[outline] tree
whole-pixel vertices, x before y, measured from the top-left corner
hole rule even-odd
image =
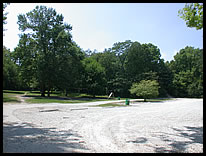
[[[203,28],[203,4],[201,3],[194,3],[190,4],[186,4],[184,8],[178,11],[178,15],[184,20],[186,21],[186,25],[189,27],[194,27],[198,30]]]
[[[119,70],[121,73],[122,74],[124,75],[125,73],[125,65],[127,58],[128,53],[128,49],[129,49],[132,43],[130,40],[126,40],[125,42],[120,42],[114,43],[113,47],[112,48],[112,52],[114,52],[118,59],[118,62],[117,62],[120,69]]]
[[[159,90],[158,92],[159,85],[157,81],[155,80],[143,80],[138,83],[133,83],[130,90],[129,90],[131,94],[136,94],[136,96],[140,96],[144,98],[144,101],[146,101],[146,99],[150,98],[154,98],[158,96],[159,94]]]
[[[23,34],[25,35],[21,35],[20,38],[18,46],[15,48],[13,53],[12,54],[12,55],[15,61],[16,59],[16,64],[18,67],[19,77],[24,85],[23,89],[26,86],[30,87],[34,82],[35,84],[34,80],[37,73],[37,61],[35,60],[37,56],[36,52],[36,48],[37,44],[34,39],[30,38],[29,35]]]
[[[4,45],[3,50],[3,89],[19,89],[19,81],[18,68],[14,61],[12,59],[11,53],[9,49],[7,49]]]
[[[173,76],[172,84],[173,88],[173,96],[180,97],[199,97],[203,96],[203,50],[201,49],[187,46],[183,49],[182,49],[174,56],[174,60],[169,63],[169,68],[171,69]]]
[[[115,54],[115,53],[110,50],[112,49],[106,49],[101,53],[96,53],[91,56],[93,58],[105,69],[105,73],[106,87],[105,89],[107,94],[110,94],[112,90],[114,93],[114,91],[116,87],[113,82],[116,77],[116,74],[118,70],[118,65],[117,63],[118,59]],[[116,94],[118,92],[115,92],[115,96]]]
[[[4,11],[3,16],[3,23],[4,25],[7,24],[6,19],[7,21],[7,16],[8,12],[4,12],[6,8],[10,3],[3,3],[3,13]],[[2,29],[5,31],[7,29]]]
[[[141,44],[138,42],[134,42],[130,47],[128,50],[128,55],[126,63],[125,62],[126,71],[132,82],[135,82],[139,77],[142,73],[151,72],[159,72],[158,68],[161,60],[160,61],[161,54],[160,56],[160,51],[157,47],[150,43],[148,44]],[[135,67],[137,68],[134,68]]]
[[[128,51],[130,48],[132,44],[132,42],[131,40],[127,40],[123,42],[118,42],[113,44],[113,47],[110,49],[113,56],[117,56],[116,57],[112,62],[114,68],[115,74],[113,74],[114,77],[108,81],[108,85],[113,87],[109,88],[114,92],[115,96],[126,97],[130,96],[129,95],[128,89],[130,88],[131,84],[130,85],[130,80],[126,71],[126,65],[128,58]]]
[[[85,83],[84,88],[86,88],[87,93],[93,95],[94,98],[96,94],[97,95],[100,95],[105,94],[105,70],[94,58],[90,57],[87,57],[89,58],[85,58],[82,62],[84,67],[84,85]]]
[[[25,53],[32,53],[33,63],[35,62],[35,68],[36,72],[35,77],[39,85],[41,93],[41,96],[45,96],[45,91],[48,90],[48,96],[50,96],[50,90],[55,87],[60,88],[64,86],[68,88],[63,82],[67,82],[68,84],[72,84],[72,77],[74,72],[71,70],[76,69],[71,67],[75,60],[80,62],[78,55],[78,50],[76,50],[76,46],[72,40],[72,37],[70,32],[72,28],[71,26],[63,22],[63,18],[62,14],[57,14],[53,8],[47,8],[44,6],[36,6],[36,8],[29,12],[25,14],[19,14],[18,19],[19,29],[24,32],[27,30],[32,30],[22,36],[26,36],[26,44],[18,50],[19,52],[24,54],[25,60],[32,59]],[[26,50],[26,46],[30,46],[30,49]],[[21,59],[18,54],[17,59]],[[64,72],[64,75],[60,74]],[[34,64],[31,63],[33,67]],[[26,65],[24,66],[28,69]],[[30,52],[26,51],[30,50]]]

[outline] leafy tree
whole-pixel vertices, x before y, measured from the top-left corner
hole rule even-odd
[[[114,62],[115,66],[115,71],[114,78],[109,81],[110,86],[112,86],[112,90],[116,96],[124,97],[129,96],[129,94],[128,89],[129,89],[131,85],[130,80],[128,75],[126,66],[128,59],[128,53],[131,46],[133,42],[129,40],[124,41],[126,42],[120,42],[114,43],[112,49],[111,47],[111,52],[115,54],[116,58]]]
[[[169,67],[171,70],[173,74],[173,79],[172,83],[173,87],[173,95],[179,97],[201,97],[203,94],[203,50],[198,48],[196,49],[193,47],[188,47],[188,46],[183,49],[182,49],[174,56],[174,60],[170,62]]]
[[[116,78],[116,74],[118,70],[118,65],[117,63],[118,59],[115,54],[115,53],[110,50],[112,49],[106,49],[101,53],[97,53],[92,55],[91,57],[95,59],[98,63],[100,63],[103,68],[105,69],[105,73],[106,87],[106,92],[107,94],[111,93],[112,90],[114,93],[114,91],[117,86],[114,85],[114,79]],[[115,93],[117,93],[116,91]]]
[[[136,94],[136,96],[139,96],[144,98],[144,101],[146,101],[146,99],[150,98],[154,98],[158,96],[159,94],[159,90],[158,92],[159,85],[157,81],[155,80],[143,80],[138,83],[133,83],[129,91],[130,91],[131,94]]]
[[[4,11],[3,16],[3,23],[4,25],[8,23],[7,22],[6,19],[7,21],[7,16],[8,12],[5,12],[6,7],[11,3],[3,3],[3,13]],[[7,29],[2,29],[5,31]]]
[[[114,43],[113,47],[112,48],[112,52],[114,52],[118,59],[118,62],[117,63],[119,67],[119,70],[124,76],[125,72],[126,69],[125,68],[126,59],[127,61],[128,50],[130,47],[132,43],[130,40],[126,40],[125,42],[120,42]]]
[[[138,42],[134,42],[128,50],[128,55],[125,67],[129,77],[130,77],[132,82],[134,82],[138,79],[139,79],[140,74],[150,72],[159,72],[158,69],[158,67],[160,63],[160,51],[157,47],[150,43],[148,44],[142,44],[142,45]],[[137,68],[134,68],[135,67]]]
[[[15,63],[12,59],[11,53],[9,49],[7,49],[4,45],[3,50],[3,89],[19,89],[19,83],[18,68]]]
[[[189,27],[194,27],[198,30],[203,28],[203,4],[201,3],[193,3],[189,4],[186,4],[184,8],[178,11],[178,15],[184,20],[186,21],[186,25]]]
[[[36,8],[29,12],[25,14],[19,14],[18,19],[19,29],[24,32],[27,30],[31,30],[26,35],[27,40],[23,47],[20,48],[19,53],[23,53],[25,57],[25,60],[30,60],[32,57],[27,57],[26,53],[32,54],[33,62],[30,62],[31,66],[35,66],[35,78],[39,85],[41,92],[41,96],[45,96],[45,91],[48,90],[48,97],[50,94],[50,90],[55,87],[62,88],[62,86],[68,87],[65,83],[72,84],[72,77],[74,77],[73,73],[75,73],[72,67],[74,61],[80,62],[79,55],[78,56],[79,51],[77,47],[73,41],[70,32],[72,28],[71,26],[63,22],[63,17],[61,14],[57,14],[53,8],[47,8],[44,6],[36,6]],[[25,49],[28,44],[30,53]],[[30,67],[25,64],[24,67],[28,69]],[[20,58],[19,54],[17,59],[21,59]]]
[[[18,46],[14,49],[14,51],[12,55],[15,60],[19,70],[19,76],[22,82],[22,83],[26,84],[23,86],[28,86],[28,87],[32,85],[32,83],[36,83],[34,81],[34,79],[37,73],[37,66],[36,62],[38,62],[34,59],[36,59],[36,48],[35,48],[37,43],[33,39],[29,37],[30,36],[25,34],[20,37],[20,38]]]
[[[87,57],[82,61],[84,69],[84,88],[86,88],[87,93],[91,95],[93,95],[94,98],[95,96],[96,95],[100,95],[105,94],[105,70],[95,59],[91,57]]]

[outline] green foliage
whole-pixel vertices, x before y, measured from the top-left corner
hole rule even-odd
[[[3,89],[19,89],[19,85],[20,85],[18,77],[18,68],[14,61],[13,60],[12,56],[12,52],[10,52],[10,50],[5,47],[3,47]]]
[[[74,87],[76,78],[74,77],[79,74],[79,69],[81,65],[80,61],[82,57],[82,53],[80,49],[72,39],[70,32],[72,28],[70,25],[63,23],[63,17],[61,14],[57,14],[53,8],[47,8],[44,6],[36,6],[36,8],[29,12],[25,14],[19,14],[18,19],[19,29],[24,32],[27,30],[31,30],[31,32],[22,35],[18,46],[15,50],[15,57],[20,67],[21,71],[22,79],[30,86],[36,87],[40,88],[42,96],[45,96],[45,91],[48,90],[48,96],[50,96],[50,90],[53,88],[57,88],[63,90],[69,87]]]
[[[12,103],[10,102],[15,103],[19,103],[20,102],[16,96],[15,98],[15,94],[3,93],[3,102],[8,102]]]
[[[82,61],[84,68],[84,85],[87,91],[87,93],[93,95],[93,96],[98,95],[105,94],[105,89],[104,91],[105,85],[105,70],[95,59],[91,57],[87,57]]]
[[[194,3],[190,4],[186,4],[184,8],[178,11],[178,15],[183,19],[186,21],[186,25],[189,27],[194,27],[198,30],[203,28],[203,4],[201,3]]]
[[[7,24],[7,20],[6,22],[7,18],[7,16],[8,12],[5,12],[6,7],[11,3],[3,3],[3,25]],[[6,29],[3,28],[4,32]]]
[[[153,80],[143,80],[138,83],[133,83],[130,90],[129,90],[131,94],[136,94],[136,96],[139,96],[144,98],[146,102],[146,99],[151,98],[156,98],[159,94],[159,90],[158,92],[159,85],[157,81]]]
[[[84,51],[72,40],[72,36],[70,32],[72,30],[72,26],[63,22],[64,18],[62,14],[58,14],[53,8],[48,8],[44,6],[36,6],[33,10],[25,14],[18,15],[19,30],[23,32],[20,36],[19,43],[14,52],[10,52],[5,46],[3,49],[3,89],[24,89],[40,90],[41,96],[45,96],[46,91],[49,97],[52,90],[58,90],[63,94],[68,95],[75,92],[80,93],[86,93],[92,95],[109,95],[112,91],[116,97],[128,97],[132,94],[146,98],[158,97],[164,97],[169,94],[173,96],[182,97],[202,97],[203,93],[203,50],[190,47],[183,48],[174,56],[174,60],[165,63],[161,56],[160,49],[151,43],[141,44],[137,41],[133,42],[129,40],[122,42],[114,43],[112,47],[101,52],[88,50]],[[193,5],[188,5],[187,8],[196,8],[196,13],[193,9],[193,15],[199,13],[201,19],[203,16],[203,10],[201,13],[201,5],[195,4]],[[198,23],[198,19],[195,17],[192,23]],[[3,24],[7,17],[3,16]],[[201,30],[201,24],[196,27]],[[5,9],[6,5],[2,7]]]
[[[174,61],[170,62],[169,66],[173,74],[173,79],[172,83],[173,89],[172,87],[173,96],[182,97],[199,97],[203,96],[203,50],[201,49],[190,47],[184,47],[186,48],[180,50],[174,57]]]

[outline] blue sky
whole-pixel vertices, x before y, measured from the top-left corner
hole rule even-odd
[[[19,39],[18,34],[22,33],[18,30],[17,17],[18,14],[24,14],[34,9],[36,5],[43,5],[54,8],[58,14],[63,14],[65,23],[71,24],[73,28],[71,32],[73,36],[73,40],[83,49],[85,50],[89,49],[93,51],[95,49],[101,53],[106,48],[111,48],[114,43],[118,42],[122,42],[126,40],[137,41],[141,43],[151,43],[157,46],[160,50],[163,59],[166,61],[172,60],[174,55],[181,49],[187,46],[192,46],[196,48],[203,48],[203,30],[197,30],[194,28],[188,28],[184,20],[178,17],[178,10],[184,7],[185,3],[10,3],[6,9],[8,13],[7,23],[5,27],[8,30],[4,32],[5,36],[3,38],[3,45],[12,50],[17,46]]]

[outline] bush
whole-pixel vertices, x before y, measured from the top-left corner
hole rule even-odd
[[[152,98],[156,98],[159,94],[159,90],[158,92],[159,87],[159,83],[155,80],[143,80],[138,83],[133,83],[129,91],[130,91],[131,94],[136,94],[136,96],[140,96],[144,98],[144,101],[146,101],[146,99]]]

